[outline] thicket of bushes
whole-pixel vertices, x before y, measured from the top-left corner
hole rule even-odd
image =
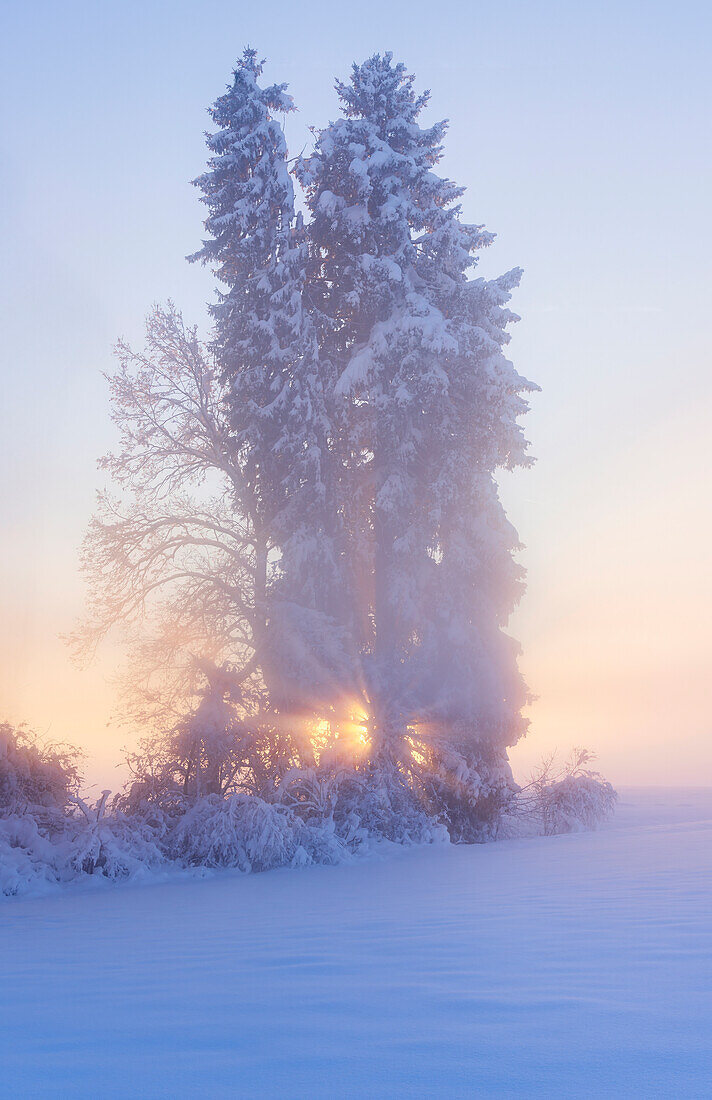
[[[245,789],[245,779],[254,787],[255,780],[236,764],[226,767],[235,745],[225,742],[221,760],[212,759],[204,744],[174,736],[129,758],[134,776],[124,791],[110,800],[108,791],[94,804],[81,797],[80,755],[70,747],[45,744],[30,732],[6,723],[0,725],[0,893],[7,895],[42,892],[68,882],[96,876],[111,880],[134,878],[167,868],[230,867],[246,872],[315,863],[336,865],[381,842],[405,844],[492,839],[500,831],[550,834],[594,827],[612,813],[616,796],[612,786],[586,767],[591,757],[582,751],[558,774],[549,760],[526,788],[502,788],[498,807],[488,807],[487,827],[472,836],[472,818],[461,812],[462,793],[454,787],[450,805],[440,797],[441,813],[433,818],[426,788],[416,786],[395,761],[384,762],[376,781],[354,764],[328,758],[309,768],[290,768],[265,777],[261,791]],[[168,754],[182,746],[183,757]]]

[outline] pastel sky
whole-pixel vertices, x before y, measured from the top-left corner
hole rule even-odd
[[[190,181],[204,165],[205,108],[221,91],[244,44],[269,58],[267,77],[287,81],[301,111],[289,121],[288,140],[295,154],[310,141],[308,125],[322,125],[337,114],[333,78],[375,51],[393,50],[433,93],[430,116],[452,120],[443,171],[468,187],[464,215],[498,233],[479,270],[489,276],[520,264],[526,275],[513,304],[522,317],[510,347],[517,368],[542,386],[526,425],[538,465],[503,482],[504,499],[523,542],[530,590],[510,627],[523,645],[523,668],[535,694],[530,736],[513,754],[518,776],[555,746],[585,745],[598,752],[601,769],[617,784],[712,784],[711,649],[710,274],[712,251],[709,47],[712,11],[706,2],[454,2],[256,3],[129,0],[111,4],[31,1],[4,5],[0,21],[1,364],[0,713],[87,748],[89,777],[116,786],[112,768],[132,733],[112,723],[114,651],[84,672],[73,668],[59,634],[71,628],[83,605],[76,554],[101,480],[95,459],[112,444],[104,371],[118,335],[140,341],[143,318],[153,301],[173,297],[190,320],[203,321],[213,282],[209,274],[183,261],[201,239],[201,209]]]

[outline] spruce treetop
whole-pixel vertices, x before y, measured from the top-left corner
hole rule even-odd
[[[203,192],[201,200],[210,210],[204,224],[209,236],[200,250],[188,259],[214,264],[220,281],[232,286],[248,275],[270,250],[276,233],[287,234],[294,206],[293,187],[286,166],[286,144],[282,128],[274,114],[294,111],[293,99],[286,92],[287,84],[275,84],[262,89],[257,82],[264,68],[254,49],[247,48],[235,69],[233,83],[208,111],[218,130],[206,135],[206,144],[213,155],[208,161],[208,170],[192,182]]]
[[[414,90],[415,75],[408,73],[403,62],[392,63],[393,54],[389,51],[382,55],[374,54],[362,64],[354,63],[349,84],[338,80],[335,85],[345,116],[349,118],[367,118],[373,121],[378,121],[383,128],[397,120],[412,124],[429,101],[431,91],[427,90],[416,97]],[[440,126],[447,125],[443,121]]]

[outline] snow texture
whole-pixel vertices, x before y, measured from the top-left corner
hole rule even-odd
[[[480,845],[398,850],[396,857],[339,867],[313,867],[248,876],[221,871],[197,883],[184,874],[147,887],[70,888],[53,897],[9,900],[0,911],[0,1052],[3,1095],[18,1097],[72,1096],[211,1097],[706,1097],[712,1072],[712,790],[624,790],[616,820],[603,831]]]

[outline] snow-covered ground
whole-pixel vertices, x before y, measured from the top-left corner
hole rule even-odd
[[[712,1097],[712,790],[623,790],[617,819],[598,833],[503,842],[484,846],[419,849],[350,866],[279,871],[250,876],[232,874],[88,891],[72,889],[51,897],[9,900],[0,906],[0,1095],[11,1097],[474,1097]]]

